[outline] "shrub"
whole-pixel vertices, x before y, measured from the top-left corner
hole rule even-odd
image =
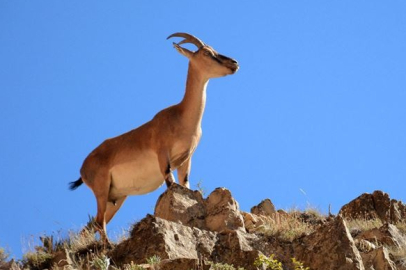
[[[294,270],[310,270],[310,268],[309,267],[305,267],[302,262],[299,261],[295,259],[297,258],[291,258],[292,262],[294,266]]]
[[[274,259],[275,254],[272,254],[268,257],[262,254],[260,254],[256,260],[255,259],[254,265],[258,267],[265,267],[265,269],[278,270],[283,270],[282,263],[277,260],[278,259]]]
[[[244,268],[240,268],[236,269],[233,265],[218,263],[209,262],[210,266],[210,269],[208,270],[244,270]]]
[[[138,265],[133,262],[132,262],[129,264],[124,265],[124,266],[123,270],[145,270],[145,268],[140,265]]]
[[[53,258],[52,254],[47,253],[43,251],[39,251],[37,252],[29,252],[23,255],[23,263],[25,266],[29,266],[30,268],[39,269],[43,269],[48,267],[51,259]]]
[[[107,270],[110,264],[110,259],[105,255],[100,255],[102,256],[97,256],[92,260],[91,265],[97,269],[103,270]]]

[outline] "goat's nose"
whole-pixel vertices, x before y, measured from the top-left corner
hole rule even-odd
[[[231,62],[234,64],[238,64],[238,63],[235,59],[231,59]]]

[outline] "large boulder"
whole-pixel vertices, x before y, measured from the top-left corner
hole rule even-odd
[[[255,243],[261,241],[257,236],[246,233],[240,230],[237,231],[224,232],[218,234],[218,240],[215,246],[211,257],[213,261],[218,262],[226,263],[238,267],[242,267],[247,270],[253,269],[251,270],[257,269],[254,266],[254,262],[261,252],[258,249],[254,248]]]
[[[379,228],[374,228],[361,233],[355,237],[358,241],[364,240],[382,246],[382,245],[387,246],[392,246],[395,248],[406,249],[406,238],[398,229],[395,225],[391,224],[385,224]]]
[[[363,194],[342,207],[339,213],[341,215],[347,219],[363,219],[367,220],[374,219],[379,219],[383,222],[397,223],[399,221],[406,218],[406,207],[401,201],[391,200],[388,194],[381,191],[374,191],[372,194],[366,193]]]
[[[172,184],[159,198],[155,207],[155,216],[167,220],[180,223],[187,226],[200,228],[218,232],[238,230],[239,229],[244,230],[244,223],[242,215],[239,209],[238,202],[233,198],[231,193],[228,189],[222,188],[217,188],[204,200],[200,192],[191,190],[176,184]]]
[[[209,195],[205,202],[207,215],[205,221],[206,219],[206,226],[208,230],[220,232],[225,231],[231,231],[240,229],[244,230],[244,220],[240,211],[238,203],[232,196],[230,190],[223,188],[217,188]]]
[[[202,257],[209,257],[212,252],[218,236],[212,232],[204,231],[160,218],[149,215],[135,225],[129,238],[121,243],[112,251],[110,255],[113,261],[118,262],[120,266],[133,262],[139,264],[146,263],[146,259],[156,255],[163,259],[167,269],[172,261],[176,264],[179,263],[179,259],[189,262],[187,268],[190,262],[196,262]],[[181,270],[184,268],[176,268]]]
[[[145,264],[147,258],[154,256],[159,256],[162,260],[160,268],[170,270],[186,270],[195,269],[195,266],[203,260],[233,264],[233,265],[254,270],[253,263],[260,252],[253,248],[251,243],[258,240],[257,236],[248,234],[240,230],[236,231],[213,232],[183,225],[179,223],[169,221],[149,215],[134,226],[130,238],[119,244],[109,255],[118,266],[123,266],[132,262],[139,264]]]
[[[368,253],[362,255],[363,261],[364,259],[366,269],[383,270],[397,270],[395,263],[391,260],[390,255],[387,248],[383,246],[379,248],[374,250],[373,250]]]
[[[360,254],[349,231],[343,218],[339,216],[336,219],[321,226],[317,231],[296,241],[295,244],[294,249],[298,259],[303,262],[313,270],[365,270],[363,262]]]
[[[251,213],[256,215],[271,216],[271,217],[275,215],[277,212],[274,205],[271,201],[270,199],[266,199],[262,201],[258,204],[258,205],[251,208]]]
[[[176,184],[172,184],[159,198],[155,207],[155,216],[170,221],[177,222],[190,227],[205,228],[205,222],[206,212],[204,200],[200,192],[191,190],[182,186]]]

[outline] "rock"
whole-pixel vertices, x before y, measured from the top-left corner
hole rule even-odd
[[[158,198],[154,216],[149,215],[134,226],[129,239],[120,243],[107,255],[119,268],[130,263],[145,264],[147,259],[155,255],[161,257],[160,270],[188,270],[192,269],[207,270],[211,267],[207,262],[232,264],[235,268],[242,267],[247,270],[257,269],[253,264],[259,254],[274,255],[288,269],[294,269],[290,259],[294,257],[312,270],[394,270],[396,267],[390,256],[388,249],[384,246],[400,250],[406,248],[406,238],[395,225],[387,223],[380,228],[366,231],[361,230],[352,236],[342,215],[325,219],[310,213],[297,213],[293,216],[285,212],[275,210],[270,200],[265,200],[251,209],[253,213],[240,212],[238,204],[226,188],[217,188],[204,200],[199,192],[189,190],[178,185],[173,185]],[[404,205],[400,202],[390,199],[386,193],[376,192],[372,194],[363,194],[340,210],[349,217],[370,218],[404,221]],[[293,239],[287,240],[272,232],[285,226],[288,233],[302,225],[311,226],[311,232],[297,234]],[[398,265],[398,270],[403,269],[400,262],[393,259]]]
[[[264,226],[266,226],[270,224],[274,224],[275,222],[272,218],[268,216],[259,215],[251,214],[253,213],[242,212],[242,214],[246,231],[250,233],[262,233],[264,228]]]
[[[205,220],[206,212],[205,208],[204,201],[200,192],[191,190],[174,183],[160,196],[156,204],[155,209],[155,216],[160,218],[165,219],[170,221],[179,222],[184,225],[192,227],[205,228]]]
[[[119,244],[108,255],[119,267],[132,262],[139,264],[145,263],[146,259],[155,255],[160,257],[163,260],[159,269],[167,269],[186,270],[195,269],[195,267],[203,258],[214,262],[224,262],[232,264],[236,266],[244,266],[247,270],[254,269],[253,263],[259,252],[251,247],[251,241],[258,241],[257,236],[245,233],[240,230],[220,233],[197,229],[149,215],[137,224],[131,233],[131,237]]]
[[[183,258],[180,258],[176,259],[172,259],[164,260],[160,263],[159,268],[159,270],[189,270],[196,269],[199,265],[199,260],[197,259]]]
[[[391,202],[390,215],[392,223],[395,223],[393,224],[400,222],[406,218],[406,205],[405,205],[400,201],[399,201],[392,199]]]
[[[341,215],[345,218],[350,219],[368,219],[366,220],[379,218],[379,217],[375,208],[375,204],[374,200],[373,195],[368,193],[365,193],[353,200],[349,203],[343,206],[339,212],[339,215]]]
[[[298,259],[313,270],[323,270],[327,269],[332,270],[365,270],[361,256],[355,245],[354,241],[348,229],[344,220],[340,215],[336,219],[323,225],[315,232],[296,241],[294,248],[297,260]]]
[[[110,255],[113,261],[120,262],[120,265],[128,264],[132,261],[138,264],[145,263],[147,258],[149,258],[155,255],[160,257],[162,259],[177,259],[181,258],[192,259],[198,259],[198,250],[195,236],[194,235],[194,229],[184,225],[148,215],[148,216],[135,225],[131,233],[131,237],[121,243],[112,251]]]
[[[251,213],[257,215],[271,216],[272,217],[276,212],[275,208],[273,204],[270,199],[266,199],[262,201],[261,202],[261,203],[251,208]]]
[[[378,217],[384,222],[389,222],[390,220],[390,211],[391,203],[390,198],[388,194],[381,191],[374,191],[372,194],[373,201],[374,203],[374,207]]]
[[[379,219],[383,222],[395,223],[402,219],[406,218],[406,206],[402,202],[394,200],[390,200],[389,195],[381,191],[374,191],[372,194],[366,193],[363,194],[349,203],[343,206],[340,211],[339,214],[348,219],[364,219],[368,220],[373,219]]]
[[[232,196],[230,191],[224,188],[217,188],[209,195],[205,202],[207,215],[206,218],[206,226],[208,230],[220,232],[225,231],[236,230],[240,229],[245,230],[243,218],[239,210],[239,206],[236,200]]]
[[[236,268],[241,267],[247,270],[253,270],[258,269],[254,266],[254,262],[260,253],[260,252],[252,247],[252,242],[258,241],[258,238],[256,236],[250,235],[241,231],[232,231],[227,233],[220,233],[216,244],[211,257],[213,262],[220,262],[234,265]]]
[[[193,191],[176,184],[174,184],[163,193],[158,200],[155,209],[155,216],[174,222],[179,222],[184,225],[217,232],[244,229],[244,225],[243,218],[239,210],[239,205],[232,196],[230,191],[224,188],[218,188],[211,193],[206,200],[203,199],[201,193],[197,191]]]
[[[365,263],[366,269],[383,270],[397,270],[397,268],[393,261],[390,258],[389,252],[388,251],[386,247],[381,247],[368,253],[362,256]]]
[[[366,231],[359,234],[356,238],[360,240],[365,240],[379,245],[392,246],[396,248],[406,248],[406,238],[399,231],[395,225],[389,224],[384,224],[381,228],[377,228]]]

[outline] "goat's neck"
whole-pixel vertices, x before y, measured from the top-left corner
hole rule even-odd
[[[208,78],[205,78],[202,73],[191,64],[189,63],[188,75],[187,77],[185,94],[183,100],[179,103],[182,113],[182,117],[187,127],[193,129],[200,128],[202,118],[204,111],[206,100],[206,89],[208,82]]]

